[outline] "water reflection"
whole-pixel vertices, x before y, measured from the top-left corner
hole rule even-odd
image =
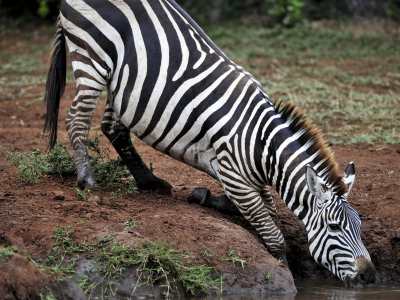
[[[295,297],[291,298],[297,300],[313,299],[336,300],[383,300],[400,299],[400,285],[391,283],[377,283],[369,287],[359,288],[349,288],[345,287],[342,281],[338,280],[296,280],[295,282],[298,289],[298,293]]]

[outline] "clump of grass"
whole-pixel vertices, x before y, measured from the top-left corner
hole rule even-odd
[[[19,180],[31,184],[36,184],[38,179],[53,174],[58,174],[62,176],[76,175],[76,168],[73,156],[69,153],[66,145],[62,143],[62,140],[58,140],[52,151],[40,151],[39,149],[28,152],[15,151],[2,147],[0,150],[6,151],[6,159],[17,168],[17,175]],[[89,152],[89,157],[97,182],[107,189],[115,190],[115,197],[122,197],[128,194],[132,194],[137,190],[134,179],[120,157],[114,158],[110,158],[110,149],[99,147],[101,135],[96,135],[94,139],[87,139],[87,145]],[[85,200],[86,198],[83,192],[76,191],[78,200]]]
[[[135,220],[131,220],[133,221],[127,221],[122,224],[123,225],[124,225],[126,229],[129,229],[137,227],[137,224]]]
[[[226,253],[228,257],[227,258],[223,257],[220,259],[223,261],[230,261],[235,265],[236,262],[240,262],[243,269],[245,264],[248,264],[248,262],[240,257],[240,253],[236,255],[234,250],[230,250]]]
[[[16,251],[18,251],[18,249],[17,247],[13,245],[14,246],[4,247],[0,247],[0,258],[7,260],[9,259],[9,257],[13,256]]]
[[[78,189],[75,189],[76,198],[81,201],[86,201],[86,196],[84,192],[77,188]]]
[[[66,145],[62,144],[62,140],[58,140],[52,152],[47,151],[41,152],[39,149],[28,152],[14,151],[6,150],[6,160],[15,166],[18,172],[17,175],[19,180],[29,184],[36,183],[39,178],[52,174],[59,174],[60,176],[69,175],[76,173],[75,163],[72,156],[68,153]]]
[[[46,263],[56,263],[52,268],[58,270],[62,262],[67,263],[64,259],[65,255],[85,252],[90,254],[96,262],[96,268],[98,268],[99,272],[113,282],[117,281],[121,270],[125,268],[139,266],[138,270],[143,281],[150,285],[154,285],[159,279],[165,278],[169,288],[171,278],[180,281],[189,293],[194,294],[199,291],[207,292],[211,289],[216,288],[216,281],[212,277],[213,268],[204,265],[197,261],[193,254],[174,249],[173,244],[165,241],[161,243],[139,240],[138,244],[127,246],[122,243],[115,241],[112,235],[100,237],[98,241],[90,244],[85,242],[73,243],[72,236],[74,231],[72,226],[57,226],[54,230],[53,238],[55,238],[54,246],[51,252],[48,252]],[[81,278],[82,287],[91,287],[85,290],[92,291],[97,285],[91,282],[87,275]],[[72,263],[68,262],[69,267],[62,269],[67,272],[73,273]]]

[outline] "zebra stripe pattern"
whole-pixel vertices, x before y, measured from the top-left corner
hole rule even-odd
[[[130,131],[156,149],[209,174],[221,182],[229,199],[256,229],[272,254],[286,263],[285,242],[282,234],[273,221],[276,210],[267,185],[274,187],[288,206],[304,223],[308,232],[311,253],[318,262],[347,282],[360,281],[358,274],[368,266],[369,275],[372,263],[360,237],[360,219],[347,201],[347,187],[350,182],[344,183],[333,157],[318,131],[291,105],[274,105],[255,78],[244,69],[232,62],[211,41],[192,19],[173,0],[64,0],[61,5],[60,19],[59,23],[68,45],[77,82],[77,92],[66,122],[78,168],[78,183],[81,188],[100,189],[92,175],[85,145],[93,113],[102,90],[107,86],[108,101],[101,129],[111,141],[141,187],[150,181],[159,184],[162,192],[171,188],[169,184],[149,174],[129,139]]]

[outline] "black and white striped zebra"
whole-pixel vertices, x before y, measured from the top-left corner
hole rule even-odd
[[[172,0],[62,0],[44,102],[47,107],[45,130],[50,132],[50,147],[56,142],[58,106],[65,86],[65,41],[68,45],[77,84],[77,92],[66,122],[76,162],[79,188],[95,191],[94,201],[100,199],[100,188],[95,179],[89,162],[86,145],[91,119],[102,90],[107,86],[108,98],[102,128],[133,175],[140,189],[152,190],[160,194],[172,194],[171,185],[151,173],[134,148],[130,139],[130,131],[156,149],[207,173],[221,182],[227,195],[213,197],[207,189],[196,189],[187,200],[234,214],[242,214],[256,229],[273,255],[287,264],[284,237],[271,218],[276,212],[268,187],[273,185],[288,206],[304,223],[308,232],[311,252],[316,261],[350,284],[375,282],[375,271],[369,255],[360,238],[360,218],[347,202],[348,188],[354,181],[354,166],[349,163],[344,181],[330,152],[319,133],[292,105],[274,105],[256,80],[248,72],[231,61],[217,48],[191,18]]]

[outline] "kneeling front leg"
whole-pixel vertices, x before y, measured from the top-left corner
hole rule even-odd
[[[112,107],[108,101],[101,127],[102,131],[110,141],[135,179],[139,189],[152,191],[157,194],[162,195],[169,195],[173,196],[172,186],[166,181],[155,176],[146,165],[134,147],[132,143],[129,129],[121,123],[118,117],[113,111]]]

